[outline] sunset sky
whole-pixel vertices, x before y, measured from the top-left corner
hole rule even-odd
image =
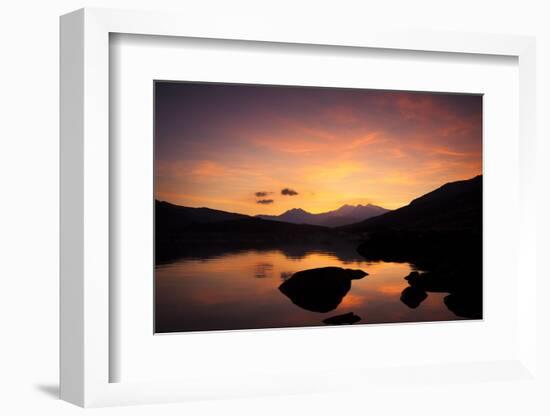
[[[477,95],[439,94],[350,89],[156,82],[155,94],[156,199],[191,207],[205,207],[247,214],[279,214],[291,208],[301,208],[313,213],[325,212],[347,204],[370,203],[393,209],[407,204],[413,199],[451,181],[471,178],[482,172],[482,97]]]

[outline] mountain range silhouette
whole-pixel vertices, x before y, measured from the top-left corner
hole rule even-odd
[[[335,210],[317,214],[310,213],[300,208],[294,208],[285,212],[280,215],[257,215],[256,217],[261,219],[299,224],[304,224],[317,225],[329,227],[336,227],[355,223],[389,212],[389,210],[382,207],[370,204],[364,205],[348,205],[346,204]]]

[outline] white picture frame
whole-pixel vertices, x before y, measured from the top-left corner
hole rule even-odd
[[[100,9],[82,9],[61,17],[61,327],[61,398],[82,407],[177,401],[205,398],[251,396],[258,394],[317,392],[345,388],[339,381],[320,382],[316,374],[297,376],[288,372],[263,380],[240,380],[233,374],[223,374],[215,381],[194,375],[185,381],[134,383],[110,383],[109,366],[114,358],[109,348],[110,269],[109,248],[110,211],[109,200],[111,159],[109,153],[109,34],[114,33],[307,44],[341,47],[375,48],[453,53],[516,56],[519,64],[520,188],[519,240],[516,242],[523,284],[518,290],[518,309],[520,328],[518,356],[506,362],[486,362],[457,365],[450,363],[405,370],[415,379],[432,379],[443,370],[464,381],[470,381],[471,372],[490,368],[516,380],[537,379],[536,348],[536,241],[535,194],[534,184],[535,166],[535,39],[528,37],[480,34],[380,31],[372,29],[330,31],[325,27],[280,27],[275,23],[242,20],[239,24],[221,19],[206,26],[201,20],[185,15]],[[374,384],[390,380],[400,374],[397,369],[381,368],[368,372],[341,373],[353,383]]]

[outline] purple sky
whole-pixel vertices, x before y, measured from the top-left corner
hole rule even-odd
[[[156,82],[155,88],[156,198],[181,205],[197,207],[202,206],[249,214],[277,214],[293,207],[300,207],[312,212],[321,212],[337,208],[344,204],[373,203],[389,208],[396,208],[446,182],[469,178],[481,173],[482,127],[482,96],[475,95],[419,93],[350,89],[166,82]],[[293,190],[295,194],[281,193],[284,188]]]

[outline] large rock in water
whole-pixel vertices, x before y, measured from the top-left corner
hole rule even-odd
[[[361,270],[345,269],[337,267],[325,267],[320,268],[305,270],[296,273],[290,278],[280,285],[279,290],[288,297],[295,304],[307,310],[318,312],[328,312],[335,309],[341,302],[343,298],[351,288],[351,280],[360,279],[368,274]]]

